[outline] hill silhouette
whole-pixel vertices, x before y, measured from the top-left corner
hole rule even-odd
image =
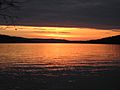
[[[26,38],[13,36],[3,35],[0,34],[0,43],[63,43],[67,42],[67,40],[61,39],[48,39],[34,38]]]
[[[118,36],[113,36],[100,39],[94,40],[89,40],[89,42],[93,43],[97,43],[110,44],[120,44],[120,35],[116,35]]]
[[[98,44],[96,43],[101,44],[120,44],[120,35],[109,37],[104,38],[95,40],[81,41],[71,41],[63,39],[48,39],[34,38],[27,38],[12,36],[4,35],[0,34],[0,43],[93,43]]]

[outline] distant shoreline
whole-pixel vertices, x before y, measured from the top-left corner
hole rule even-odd
[[[12,36],[4,35],[0,35],[0,44],[3,43],[60,43],[71,44],[69,43],[78,44],[120,44],[120,35],[109,37],[104,38],[95,40],[81,41],[73,41],[62,39],[48,39],[34,38],[27,38]]]
[[[8,42],[1,43],[0,41],[0,44],[107,44],[111,45],[115,44],[116,45],[120,45],[119,43],[69,43],[71,42],[67,43],[57,42],[48,42],[50,43],[46,42],[39,42],[41,43],[37,42],[33,42],[35,43],[29,42],[16,42],[18,43],[14,42],[6,43]]]

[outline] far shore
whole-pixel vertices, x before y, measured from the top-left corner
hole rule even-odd
[[[60,39],[48,39],[34,38],[27,38],[12,36],[4,35],[0,35],[0,43],[64,43],[68,44],[66,43],[70,44],[68,43],[81,44],[120,44],[120,35],[109,37],[104,38],[100,39],[93,40],[81,41],[77,41],[73,40],[75,41],[70,40]]]

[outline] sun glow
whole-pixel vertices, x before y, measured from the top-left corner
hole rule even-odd
[[[68,35],[64,35],[54,34],[49,34],[45,36],[50,36],[56,38],[68,37],[72,37]]]
[[[120,35],[120,30],[104,30],[89,28],[76,28],[60,27],[44,27],[28,26],[14,26],[16,27],[12,26],[0,26],[0,34],[5,34],[15,36],[17,36],[31,38],[55,38],[59,39],[59,38],[71,40],[85,40],[96,39],[110,36],[119,35]],[[14,29],[17,28],[17,31]]]

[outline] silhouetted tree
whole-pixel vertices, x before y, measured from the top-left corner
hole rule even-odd
[[[10,24],[15,25],[14,19],[18,16],[16,16],[13,14],[11,14],[12,11],[13,13],[15,9],[19,10],[20,9],[22,4],[26,2],[28,0],[0,0],[0,20],[1,18],[0,23],[6,24],[5,25],[9,24],[10,21]]]

